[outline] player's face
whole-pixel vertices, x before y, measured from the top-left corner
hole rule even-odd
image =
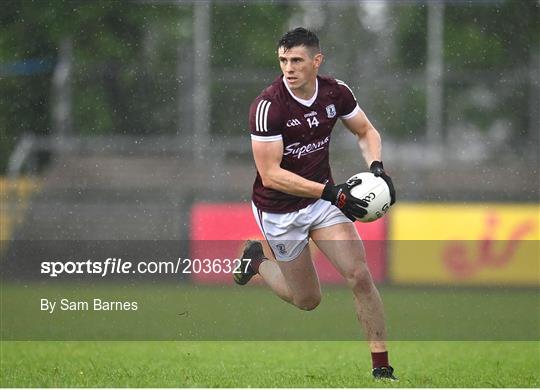
[[[314,55],[304,46],[298,46],[287,49],[280,47],[278,50],[278,57],[282,71],[288,86],[293,91],[302,94],[311,94],[308,98],[314,93],[316,77],[323,58],[322,54],[318,53]]]

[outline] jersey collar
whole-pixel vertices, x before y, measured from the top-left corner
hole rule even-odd
[[[316,87],[314,95],[309,99],[303,99],[299,98],[293,94],[293,93],[290,89],[286,81],[285,77],[283,77],[282,80],[287,90],[292,97],[301,104],[307,107],[309,107],[313,104],[317,97],[318,93],[318,78],[316,78]]]

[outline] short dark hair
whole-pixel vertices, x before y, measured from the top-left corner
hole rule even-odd
[[[278,42],[277,48],[283,47],[286,51],[294,47],[300,46],[304,46],[308,48],[313,53],[320,52],[319,40],[316,34],[311,31],[306,29],[302,27],[299,27],[289,31],[282,36]]]

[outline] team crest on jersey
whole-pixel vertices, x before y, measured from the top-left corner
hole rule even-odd
[[[327,117],[330,118],[332,118],[336,116],[336,109],[334,104],[329,104],[331,105],[326,106]]]

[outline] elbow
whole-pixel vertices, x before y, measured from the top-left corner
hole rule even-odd
[[[357,134],[357,140],[361,147],[367,144],[372,142],[376,142],[380,143],[381,142],[381,138],[379,132],[373,127],[371,127],[366,130]]]
[[[373,138],[379,138],[380,140],[380,135],[378,131],[372,126],[369,126],[356,133],[357,137],[359,141],[365,141],[366,139]]]
[[[266,176],[261,175],[261,177],[262,183],[265,188],[274,189],[275,189],[275,183],[270,177],[265,175]]]
[[[276,175],[273,171],[267,172],[269,171],[260,174],[263,186],[270,189],[279,190],[278,185],[278,183],[276,179]]]

